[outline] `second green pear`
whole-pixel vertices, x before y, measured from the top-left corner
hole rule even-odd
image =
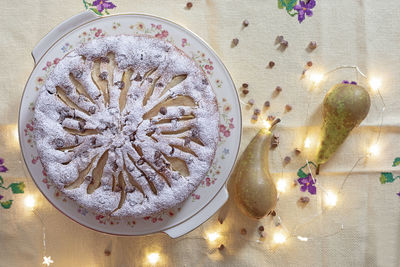
[[[326,162],[334,153],[345,140],[352,130],[364,120],[370,109],[371,101],[368,91],[363,87],[356,84],[341,83],[334,86],[329,90],[325,97],[323,105],[323,124],[321,132],[321,139],[320,144],[317,150],[316,162],[318,166]]]

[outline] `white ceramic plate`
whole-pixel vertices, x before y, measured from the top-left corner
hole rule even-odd
[[[234,84],[226,68],[212,49],[196,35],[184,28],[170,21],[154,16],[139,14],[122,14],[103,17],[99,17],[91,12],[84,12],[73,17],[59,25],[42,39],[34,49],[32,53],[36,65],[26,85],[20,106],[19,121],[19,133],[20,143],[24,159],[31,175],[37,186],[46,198],[59,210],[73,220],[85,226],[95,230],[111,234],[124,235],[140,235],[163,231],[172,237],[177,237],[194,229],[209,218],[226,202],[228,195],[225,184],[237,157],[241,136],[241,114],[238,98]],[[168,40],[194,58],[207,74],[218,99],[220,115],[220,139],[215,159],[207,176],[196,191],[180,206],[151,217],[118,219],[94,213],[83,208],[73,201],[63,196],[48,180],[40,162],[33,137],[33,112],[39,89],[48,75],[61,58],[72,49],[95,38],[120,34],[147,34]]]

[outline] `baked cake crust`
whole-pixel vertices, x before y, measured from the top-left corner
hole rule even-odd
[[[202,69],[182,51],[166,41],[148,36],[132,36],[123,35],[96,39],[72,51],[59,62],[42,87],[35,108],[35,138],[39,155],[49,178],[59,190],[82,206],[104,215],[144,217],[175,206],[183,201],[195,190],[210,168],[215,154],[218,138],[218,124],[219,118],[216,97]]]

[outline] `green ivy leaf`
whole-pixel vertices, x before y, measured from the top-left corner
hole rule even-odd
[[[0,186],[3,185],[4,181],[2,177],[0,175]]]
[[[0,202],[0,205],[5,209],[9,209],[11,207],[13,200],[7,200],[9,201]]]
[[[283,0],[278,0],[278,7],[279,9],[283,9],[284,5],[283,4]]]
[[[308,176],[302,169],[304,166],[298,170],[297,174],[299,178],[304,178]]]
[[[294,6],[297,4],[297,0],[284,0],[285,4],[283,5],[286,6],[286,10],[289,11],[293,10]]]
[[[400,157],[399,157],[395,158],[395,159],[393,163],[393,167],[395,167],[399,165],[400,165]]]
[[[101,14],[96,8],[90,8],[90,10],[91,10],[95,13],[101,16],[102,16],[102,12]]]
[[[19,182],[21,183],[13,183],[9,185],[9,188],[11,188],[14,195],[15,194],[24,193],[24,190],[25,186],[24,182]]]
[[[394,182],[395,178],[394,178],[392,173],[384,172],[382,174],[381,172],[380,180],[381,184],[390,183]]]

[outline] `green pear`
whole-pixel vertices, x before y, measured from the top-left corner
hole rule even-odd
[[[271,127],[268,129],[262,128],[252,140],[243,153],[235,168],[234,175],[233,174],[235,200],[237,205],[242,212],[248,216],[255,219],[259,219],[270,213],[275,208],[277,201],[277,189],[269,171],[269,152],[271,145],[271,129],[281,120],[278,119],[273,122]]]
[[[366,117],[370,109],[371,102],[369,94],[365,88],[355,84],[342,83],[334,86],[329,90],[325,97],[323,105],[323,123],[321,133],[321,140],[317,152],[317,157],[316,162],[318,166],[317,174],[319,170],[319,165],[325,163],[334,153],[345,140],[352,130],[360,124]]]

